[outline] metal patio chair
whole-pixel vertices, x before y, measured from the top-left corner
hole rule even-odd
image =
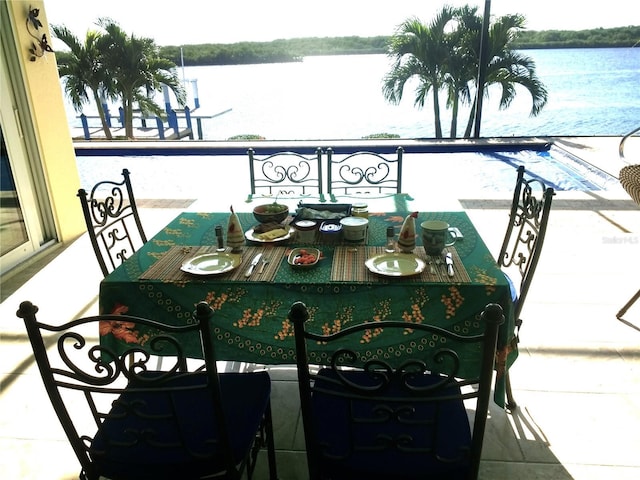
[[[103,275],[106,276],[144,244],[147,240],[138,212],[130,179],[130,172],[125,168],[122,172],[123,180],[119,182],[107,180],[96,183],[88,194],[84,189],[79,189],[77,195],[80,200],[90,240]]]
[[[327,185],[328,193],[334,195],[402,193],[402,161],[404,151],[402,147],[397,147],[394,159],[376,152],[368,151],[360,151],[338,157],[331,147],[327,149],[327,162],[328,178]]]
[[[258,195],[276,198],[295,196],[317,195],[322,198],[323,194],[322,155],[322,148],[317,148],[312,156],[304,153],[289,151],[281,151],[258,157],[253,147],[247,150],[250,172],[250,191],[249,200]]]
[[[267,445],[270,480],[277,480],[270,403],[270,379],[267,372],[243,373],[217,373],[211,308],[204,302],[198,305],[192,321],[182,326],[171,326],[147,319],[120,315],[102,315],[78,319],[61,325],[48,325],[36,320],[37,307],[28,301],[21,303],[17,315],[24,320],[35,358],[49,398],[81,466],[80,480],[97,480],[104,477],[115,480],[218,478],[239,479],[245,471],[251,479],[259,448]],[[187,338],[200,347],[200,360],[187,358],[181,344]],[[112,336],[120,340],[118,350],[100,344],[99,336]],[[150,359],[156,355],[164,355],[165,369],[151,369]],[[136,328],[139,324],[153,328],[151,337],[138,338]]]
[[[373,321],[346,327],[336,333],[324,335],[312,333],[305,328],[310,313],[302,302],[295,302],[288,316],[294,326],[301,409],[310,479],[350,480],[355,479],[383,480],[436,479],[477,479],[490,398],[498,329],[504,318],[500,305],[489,305],[471,321],[477,324],[479,333],[463,335],[424,323],[417,324],[400,321]],[[384,352],[397,347],[396,336],[415,336],[412,355],[400,365],[384,357]],[[465,345],[463,354],[456,353],[461,345]],[[465,407],[472,407],[475,413],[468,413]],[[361,350],[366,342],[370,349]],[[465,406],[465,399],[474,402]]]
[[[517,172],[517,179],[510,212],[508,225],[498,257],[498,264],[504,272],[510,284],[516,326],[518,330],[513,341],[517,341],[519,329],[522,324],[521,313],[538,264],[544,241],[554,192],[553,188],[547,186],[539,179],[525,179],[525,166],[519,166]],[[511,387],[508,370],[505,374],[507,401],[507,407],[513,410],[516,406]]]

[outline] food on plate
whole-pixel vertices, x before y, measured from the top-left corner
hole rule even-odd
[[[254,227],[254,233],[256,234],[260,234],[269,232],[275,230],[284,228],[282,224],[281,223],[273,222],[269,222],[267,223],[263,223],[259,224]]]
[[[305,265],[315,263],[317,259],[316,255],[313,254],[304,249],[301,249],[298,255],[293,259],[293,263],[297,265]]]
[[[286,229],[281,227],[262,233],[255,234],[255,229],[254,232],[254,236],[263,240],[272,240],[286,235],[289,233]]]

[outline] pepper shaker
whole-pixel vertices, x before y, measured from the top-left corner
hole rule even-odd
[[[222,227],[221,225],[217,225],[215,228],[215,233],[217,241],[217,251],[222,251],[225,249],[224,244],[223,232]]]

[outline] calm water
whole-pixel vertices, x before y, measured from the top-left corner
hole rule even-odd
[[[308,57],[299,63],[230,66],[188,67],[183,70],[186,79],[197,79],[200,113],[215,113],[230,109],[226,114],[203,122],[204,138],[208,140],[223,140],[238,134],[257,134],[269,139],[353,139],[382,132],[399,134],[402,138],[429,138],[434,136],[432,107],[430,103],[420,110],[413,105],[413,85],[407,85],[402,103],[397,106],[386,103],[381,92],[382,78],[389,69],[388,58],[382,55]],[[623,135],[640,126],[640,48],[615,49],[567,49],[522,51],[536,62],[538,76],[549,91],[549,100],[539,117],[529,117],[531,101],[526,90],[519,90],[516,99],[506,111],[498,111],[499,90],[491,89],[485,100],[481,136],[560,136]],[[464,131],[468,111],[463,109],[459,117],[458,132]],[[442,130],[448,135],[450,119],[445,111]],[[72,109],[68,107],[70,122],[79,126]],[[84,113],[91,114],[93,109],[87,108]]]

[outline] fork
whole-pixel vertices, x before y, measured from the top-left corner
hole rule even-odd
[[[265,266],[271,261],[263,257],[262,262],[259,269],[258,274],[262,274],[264,272]]]

